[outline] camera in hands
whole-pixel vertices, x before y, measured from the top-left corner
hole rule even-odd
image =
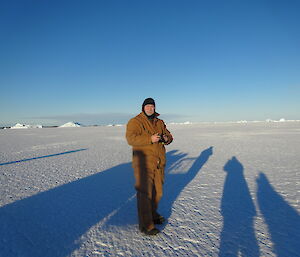
[[[165,135],[163,134],[159,134],[160,138],[158,142],[161,143],[166,143],[166,142],[163,136]]]

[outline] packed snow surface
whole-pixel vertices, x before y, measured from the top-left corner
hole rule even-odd
[[[164,195],[159,207],[159,212],[168,219],[166,224],[159,226],[162,232],[154,237],[144,236],[138,231],[133,172],[131,165],[131,149],[124,138],[126,126],[71,128],[67,130],[60,128],[28,129],[24,130],[0,130],[0,257],[107,256],[249,256],[280,256],[293,257],[300,256],[300,206],[299,202],[300,138],[300,122],[215,124],[191,124],[187,126],[172,123],[168,127],[174,136],[174,142],[167,147],[167,158],[168,162],[165,173]]]

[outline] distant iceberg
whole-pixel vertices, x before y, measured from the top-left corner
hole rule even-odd
[[[42,125],[27,125],[19,123],[17,123],[17,124],[11,127],[11,129],[21,129],[36,128],[42,128]]]
[[[109,124],[106,126],[111,127],[115,127],[113,126],[117,127],[121,127],[125,125],[122,124]]]
[[[167,124],[178,125],[192,125],[193,123],[189,121],[185,121],[187,122],[173,122]]]
[[[60,126],[61,127],[82,127],[83,125],[77,122],[69,122],[67,123],[66,123]]]
[[[294,120],[287,120],[284,118],[279,119],[281,120],[277,120],[267,119],[266,122],[281,122],[292,121]]]

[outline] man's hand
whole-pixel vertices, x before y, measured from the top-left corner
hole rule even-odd
[[[160,137],[158,133],[157,133],[151,136],[151,142],[153,143],[157,143],[160,139]]]

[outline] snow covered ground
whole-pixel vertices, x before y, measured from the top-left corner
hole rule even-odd
[[[265,123],[213,124],[170,124],[169,128],[175,138],[173,143],[167,147],[168,166],[166,172],[164,195],[160,205],[160,213],[168,218],[168,223],[159,227],[163,232],[155,237],[143,236],[138,232],[133,174],[131,166],[131,150],[124,137],[125,127],[103,127],[57,128],[14,130],[0,130],[0,256],[10,257],[101,256],[265,256],[300,256],[300,206],[299,202],[300,140],[300,122]]]

